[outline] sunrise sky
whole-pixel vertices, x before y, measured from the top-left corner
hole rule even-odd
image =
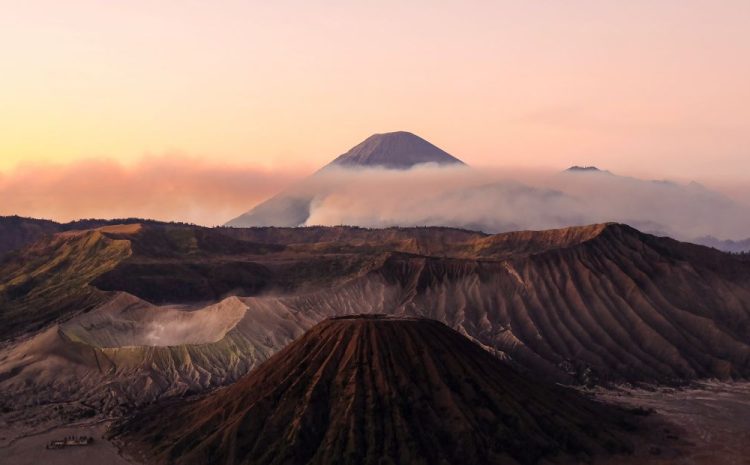
[[[266,187],[249,189],[259,198],[278,188],[265,178],[278,175],[277,185],[310,172],[374,132],[411,130],[472,165],[562,168],[572,164],[593,164],[625,174],[661,178],[667,177],[742,184],[750,170],[750,4],[747,0],[567,1],[544,0],[524,1],[192,1],[4,0],[0,20],[0,189],[6,203],[26,178],[48,174],[63,182],[75,182],[78,170],[119,170],[126,177],[186,163],[225,177],[249,172],[249,181]],[[59,172],[73,173],[62,181]]]

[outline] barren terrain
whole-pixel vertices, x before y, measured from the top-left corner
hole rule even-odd
[[[376,230],[357,228],[213,228],[147,222],[120,227],[112,225],[46,236],[0,260],[0,406],[4,437],[16,437],[85,421],[98,421],[129,414],[157,402],[201,394],[234,383],[321,321],[332,316],[371,313],[430,318],[445,323],[509,365],[541,382],[593,387],[642,386],[684,386],[704,379],[747,380],[750,376],[750,261],[746,258],[643,233],[624,225],[605,224],[546,231],[526,231],[495,235],[445,228],[395,228]],[[676,419],[699,425],[712,420],[697,411]],[[649,461],[669,456],[669,447],[660,444],[661,455],[646,454]],[[728,397],[742,404],[743,392],[732,392]],[[692,441],[705,451],[719,448]],[[727,438],[739,437],[728,428]],[[668,417],[673,407],[663,405]]]
[[[597,398],[612,404],[653,410],[655,419],[666,422],[662,427],[663,435],[652,443],[645,441],[641,445],[637,462],[646,465],[713,465],[717,464],[734,465],[750,465],[750,383],[725,383],[712,381],[696,383],[689,387],[679,389],[659,388],[648,390],[621,387],[611,390],[598,390]],[[619,459],[609,463],[616,465],[632,463]]]
[[[103,436],[108,426],[108,422],[97,422],[78,425],[70,425],[53,428],[36,434],[15,438],[11,441],[4,441],[0,448],[0,455],[3,465],[36,465],[40,464],[55,465],[88,464],[129,465],[137,462],[127,460],[120,455],[116,447]],[[53,440],[59,440],[71,435],[76,436],[90,436],[94,438],[94,442],[90,445],[57,449],[47,449],[46,445]],[[2,433],[7,435],[9,430]]]

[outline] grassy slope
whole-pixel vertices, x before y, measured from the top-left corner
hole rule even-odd
[[[96,277],[113,268],[131,254],[130,241],[110,238],[98,230],[77,233],[62,233],[51,239],[42,241],[4,259],[0,266],[0,337],[7,337],[40,329],[53,322],[91,308],[103,298],[103,293],[88,284]]]

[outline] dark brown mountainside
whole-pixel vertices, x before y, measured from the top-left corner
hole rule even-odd
[[[555,375],[563,373],[579,382],[624,381],[654,381],[671,383],[702,377],[743,378],[750,376],[750,262],[714,250],[648,235],[619,224],[577,229],[582,242],[567,242],[573,232],[565,229],[557,233],[565,245],[556,247],[539,239],[553,232],[520,233],[529,239],[516,246],[515,233],[481,241],[475,252],[483,259],[443,259],[402,255],[392,256],[378,271],[380,279],[397,287],[403,299],[398,312],[439,319],[469,335],[486,346],[500,350],[526,368]]]
[[[0,216],[0,258],[12,251],[18,250],[41,239],[41,238],[65,231],[89,229],[110,225],[138,223],[157,224],[157,221],[131,218],[127,219],[104,220],[98,219],[85,219],[64,223],[60,223],[49,220],[16,216]]]
[[[0,218],[0,257],[11,251],[18,249],[37,240],[46,235],[52,234],[60,231],[60,225],[52,221],[21,217],[17,216],[4,216]]]
[[[584,399],[574,392],[528,380],[455,331],[434,320],[372,316],[358,316],[325,320],[232,386],[198,400],[156,406],[120,425],[114,432],[131,449],[161,464],[418,464],[532,464],[544,459],[550,462],[573,462],[598,454],[630,451],[630,446],[623,432],[629,420],[624,412]]]
[[[645,234],[624,225],[606,224],[546,231],[527,231],[490,236],[445,228],[397,228],[378,230],[350,228],[274,229],[210,229],[184,225],[143,223],[60,233],[6,256],[0,263],[0,407],[15,422],[55,418],[61,402],[71,406],[70,418],[88,414],[92,408],[104,415],[117,415],[163,399],[198,393],[233,383],[322,320],[334,316],[369,313],[424,317],[441,321],[525,373],[542,380],[576,384],[645,383],[681,384],[703,378],[750,379],[750,262],[748,258]]]
[[[90,309],[106,300],[107,296],[98,289],[88,285],[92,280],[114,267],[132,253],[129,241],[114,239],[101,230],[80,232],[65,232],[50,236],[0,260],[0,339],[41,330],[52,322]]]
[[[750,373],[750,261],[709,249],[643,234],[627,226],[611,224],[537,232],[522,232],[476,237],[449,230],[383,230],[371,232],[367,241],[347,241],[345,236],[333,241],[283,245],[285,249],[260,256],[231,255],[232,264],[250,262],[263,267],[267,274],[254,273],[256,281],[244,279],[245,295],[274,291],[282,295],[297,294],[300,289],[314,290],[283,301],[285,305],[309,314],[329,316],[359,308],[378,308],[387,313],[427,316],[443,321],[525,366],[565,381],[589,382],[630,380],[672,382],[702,377],[747,377]],[[145,289],[169,290],[158,273],[147,273],[130,267],[139,261],[136,255],[94,282],[102,289],[126,291],[153,301]],[[163,262],[150,258],[142,263],[149,268]],[[174,262],[181,270],[191,262],[184,259]],[[191,289],[200,289],[202,280],[194,279]],[[443,240],[444,233],[459,238],[455,241]],[[259,286],[254,293],[248,286],[257,281]],[[204,272],[213,279],[222,274]],[[383,290],[373,294],[373,285]]]

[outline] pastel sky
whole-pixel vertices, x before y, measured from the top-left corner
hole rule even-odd
[[[101,159],[132,167],[152,158],[182,156],[208,163],[303,173],[313,170],[374,132],[411,130],[473,165],[563,168],[572,164],[594,164],[629,175],[745,181],[750,169],[750,8],[748,0],[652,0],[320,1],[199,1],[3,0],[0,27],[0,173],[28,172],[30,166],[59,167]]]

